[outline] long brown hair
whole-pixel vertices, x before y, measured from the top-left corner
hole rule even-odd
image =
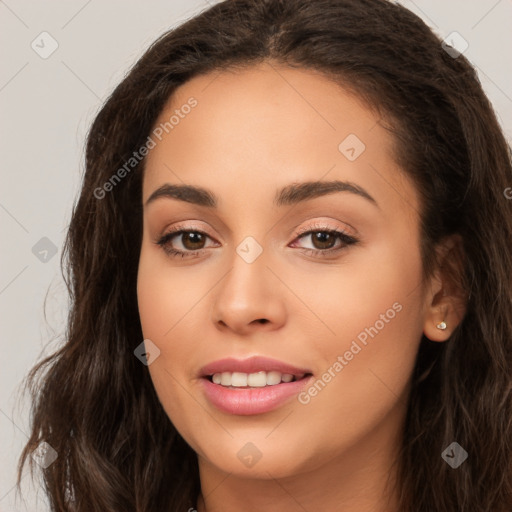
[[[47,442],[59,455],[42,473],[53,511],[83,512],[100,511],[184,511],[195,505],[199,489],[197,456],[174,428],[158,400],[147,369],[132,353],[143,339],[137,308],[136,279],[142,232],[141,185],[144,158],[105,194],[96,192],[144,145],[162,108],[177,87],[196,75],[270,60],[289,66],[319,71],[355,92],[381,115],[396,139],[396,158],[415,183],[421,195],[422,258],[425,276],[429,276],[437,264],[433,247],[444,237],[458,232],[463,242],[464,265],[459,284],[468,296],[465,317],[448,342],[436,344],[423,337],[418,353],[399,462],[400,512],[500,512],[512,509],[512,255],[512,203],[505,192],[512,184],[510,151],[491,106],[472,67],[463,55],[457,57],[445,51],[439,38],[416,16],[400,5],[382,0],[224,0],[156,40],[109,97],[90,128],[86,149],[86,167],[80,195],[74,208],[61,262],[72,303],[63,347],[34,366],[27,379],[33,401],[31,434],[18,463],[18,486],[26,461],[41,441]],[[468,460],[455,470],[440,457],[444,449],[456,440],[469,454]]]

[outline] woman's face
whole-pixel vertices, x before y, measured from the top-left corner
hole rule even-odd
[[[408,386],[424,326],[429,295],[421,284],[419,205],[415,188],[393,160],[392,139],[375,114],[341,88],[312,71],[294,70],[265,63],[242,71],[215,73],[194,78],[179,88],[161,114],[151,135],[154,145],[147,158],[143,185],[144,225],[138,280],[138,302],[143,332],[150,357],[149,371],[159,398],[172,423],[200,457],[200,463],[236,475],[278,478],[307,472],[342,459],[354,470],[394,453],[406,407]],[[165,237],[175,229],[187,232]]]

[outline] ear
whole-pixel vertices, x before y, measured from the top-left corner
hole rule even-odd
[[[451,235],[438,244],[436,248],[437,260],[435,271],[428,281],[424,304],[425,308],[423,333],[430,340],[436,342],[443,342],[448,340],[458,325],[462,322],[467,306],[467,295],[463,287],[464,258],[462,238],[458,235]]]

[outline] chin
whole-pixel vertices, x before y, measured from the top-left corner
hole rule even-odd
[[[212,443],[207,446],[205,451],[200,452],[202,458],[206,459],[207,463],[213,465],[223,472],[243,478],[254,478],[261,479],[284,478],[314,470],[313,457],[306,454],[300,447],[300,442],[284,447],[282,438],[277,438],[272,442],[264,437],[268,435],[267,431],[257,438],[249,436],[230,438],[228,443]]]

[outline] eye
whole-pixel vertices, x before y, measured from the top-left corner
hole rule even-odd
[[[358,243],[358,239],[348,234],[342,230],[333,229],[322,225],[313,225],[305,228],[299,231],[298,236],[294,241],[310,239],[314,248],[303,248],[303,252],[307,254],[323,257],[335,254],[351,245]],[[209,235],[202,231],[190,228],[185,230],[183,226],[175,226],[172,230],[163,235],[156,241],[157,245],[161,246],[165,253],[172,257],[179,257],[183,258],[199,256],[206,249],[205,244],[207,240],[212,238]],[[179,243],[180,247],[175,246],[175,238]]]
[[[161,246],[164,251],[171,257],[185,257],[196,256],[203,251],[206,240],[210,238],[207,234],[201,231],[193,229],[181,229],[181,226],[176,226],[169,232],[163,235],[156,243]],[[182,248],[175,248],[173,240],[176,239],[180,241]]]
[[[307,254],[323,256],[328,256],[345,249],[350,245],[358,244],[358,239],[342,230],[339,230],[319,225],[310,226],[300,231],[297,240],[307,240],[308,238],[312,241],[313,248],[305,248]]]

